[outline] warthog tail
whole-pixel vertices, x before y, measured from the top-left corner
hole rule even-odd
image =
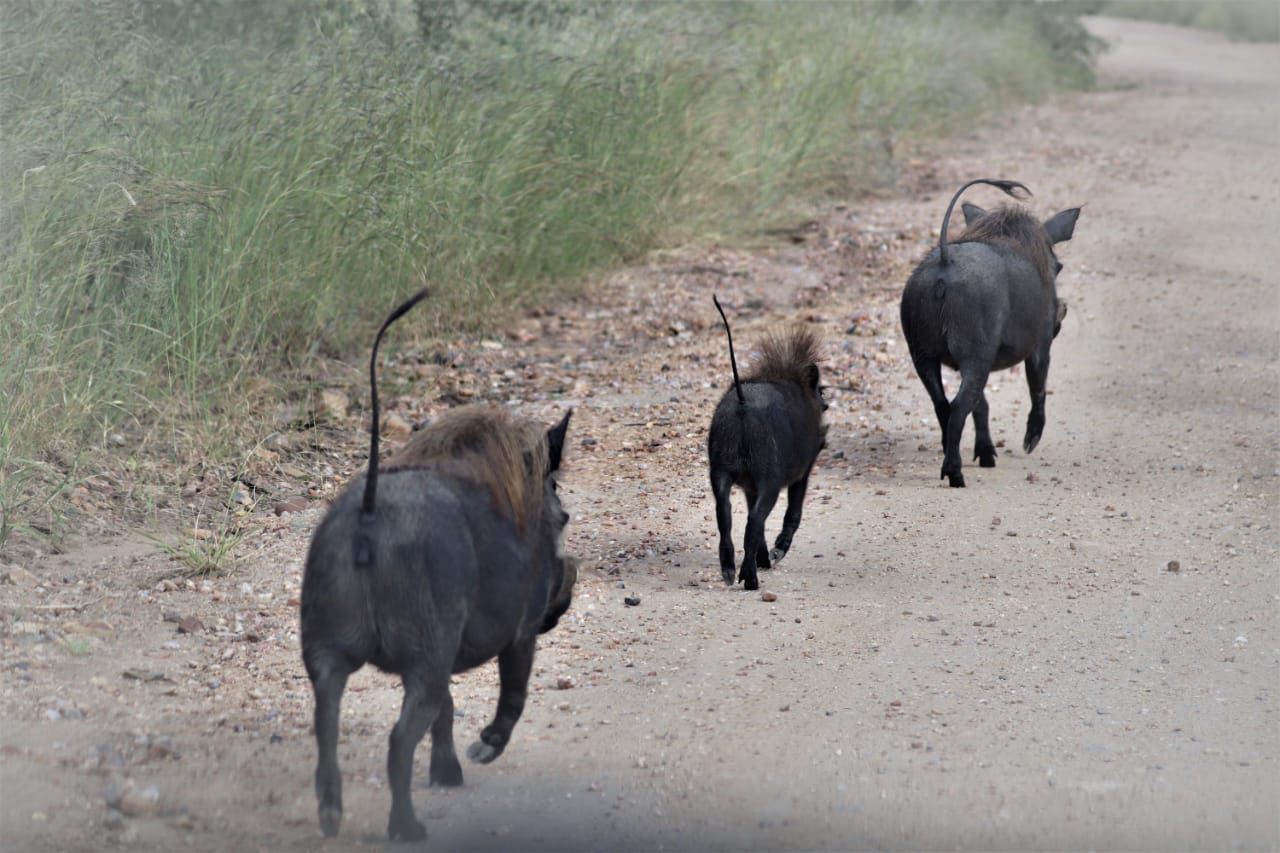
[[[947,241],[947,232],[949,221],[955,204],[966,189],[977,184],[985,184],[993,186],[1013,197],[1019,199],[1025,199],[1031,195],[1031,191],[1019,182],[1014,181],[987,179],[976,179],[965,184],[956,192],[946,210],[942,223],[939,242],[940,257],[939,264],[942,268],[948,266]]]
[[[717,297],[713,293],[713,301],[721,317],[726,332],[736,395],[740,404],[745,404],[745,398],[741,388],[732,341],[732,337],[729,324]]]
[[[392,324],[429,295],[425,288],[394,309],[386,319],[377,333],[372,349],[369,369],[370,373],[371,410],[372,416],[370,442],[370,453],[361,513],[367,517],[372,515],[376,501],[380,431],[380,415],[377,388],[377,353],[383,335]]]

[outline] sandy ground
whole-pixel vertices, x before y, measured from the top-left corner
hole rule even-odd
[[[563,496],[574,517],[568,544],[587,563],[574,610],[541,647],[529,706],[504,757],[489,767],[466,766],[463,789],[415,791],[434,849],[1274,849],[1280,845],[1280,514],[1280,291],[1275,284],[1280,206],[1280,46],[1229,45],[1213,34],[1099,19],[1090,23],[1114,48],[1101,60],[1102,88],[990,122],[907,167],[902,196],[836,206],[791,236],[748,251],[676,251],[610,277],[594,295],[547,312],[446,370],[404,354],[388,380],[408,418],[446,405],[414,396],[410,375],[458,386],[458,396],[509,400],[545,421],[576,405]],[[324,501],[293,514],[252,513],[233,565],[211,578],[171,579],[180,565],[137,532],[1,569],[0,845],[9,850],[366,850],[386,844],[385,742],[400,701],[396,681],[370,670],[353,676],[342,710],[346,821],[339,839],[321,840],[315,816],[309,687],[297,656],[296,599],[303,554]],[[953,187],[978,174],[1024,180],[1041,215],[1085,204],[1058,286],[1072,308],[1055,346],[1045,437],[1033,457],[1020,452],[1028,394],[1018,371],[994,376],[988,388],[999,467],[966,466],[967,490],[946,489],[932,409],[905,356],[895,305],[911,263],[929,248]],[[791,555],[761,580],[776,602],[720,584],[703,446],[707,421],[728,372],[709,293],[730,302],[742,346],[784,318],[815,321],[827,337],[831,432]],[[308,441],[321,497],[361,465],[357,415]],[[491,665],[455,680],[458,743],[464,748],[492,714],[497,674]],[[279,478],[288,454],[270,454]]]

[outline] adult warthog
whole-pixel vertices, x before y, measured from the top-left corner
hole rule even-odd
[[[368,470],[334,502],[312,538],[300,596],[302,656],[315,693],[315,733],[320,754],[315,779],[321,829],[327,837],[338,833],[342,816],[341,778],[337,757],[340,700],[349,675],[366,663],[400,676],[404,689],[403,708],[390,736],[387,770],[392,802],[387,832],[393,840],[422,840],[426,833],[410,802],[413,755],[420,740],[431,731],[430,783],[447,786],[462,785],[462,770],[454,749],[450,676],[497,657],[501,689],[494,718],[466,753],[471,760],[486,764],[501,755],[523,710],[538,636],[554,627],[570,605],[577,573],[576,562],[559,550],[567,518],[554,487],[570,416],[549,430],[497,407],[474,405],[452,410],[418,433],[380,468],[378,459],[377,346],[386,328],[420,299],[425,292],[394,310],[376,337],[370,367],[373,422]]]
[[[901,304],[901,321],[915,369],[932,400],[942,432],[944,458],[941,473],[953,488],[965,486],[959,445],[965,421],[972,411],[976,428],[975,457],[983,468],[995,466],[996,451],[990,435],[984,389],[989,373],[1024,362],[1032,402],[1023,447],[1029,454],[1040,441],[1045,421],[1045,397],[1051,345],[1068,310],[1056,294],[1056,277],[1062,268],[1052,246],[1071,238],[1080,208],[1063,210],[1042,223],[1021,207],[1005,206],[989,212],[969,203],[963,206],[967,229],[955,243],[947,243],[947,227],[954,206],[964,190],[975,184],[989,184],[1018,199],[1031,193],[1019,182],[981,179],[964,184],[951,200],[943,219],[939,245],[915,269],[905,287]],[[945,396],[940,370],[943,364],[960,371],[961,385],[950,403]]]

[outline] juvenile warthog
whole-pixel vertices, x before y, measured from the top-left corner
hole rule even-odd
[[[425,295],[424,291],[395,310],[375,338],[370,367],[373,418],[368,471],[337,499],[312,537],[300,598],[302,655],[315,693],[315,732],[319,750],[316,783],[321,828],[327,837],[338,833],[343,813],[337,751],[340,700],[349,674],[367,662],[402,677],[404,704],[390,737],[387,770],[392,799],[388,831],[392,839],[419,840],[427,833],[414,814],[410,791],[414,750],[429,728],[432,736],[430,783],[460,786],[463,774],[452,743],[453,704],[449,689],[450,676],[498,657],[501,690],[494,719],[468,751],[468,758],[485,764],[501,755],[523,710],[538,634],[551,629],[570,605],[577,563],[560,553],[560,536],[568,518],[555,492],[554,475],[559,466],[569,415],[549,431],[498,408],[471,406],[450,411],[418,433],[378,471],[377,347],[387,327]]]
[[[732,519],[731,492],[735,484],[744,490],[748,507],[743,560],[738,576],[748,591],[758,589],[757,567],[767,568],[787,554],[800,521],[809,475],[825,439],[826,429],[821,415],[826,408],[819,385],[819,343],[812,331],[800,325],[781,335],[768,336],[760,347],[759,356],[744,379],[739,379],[728,321],[717,299],[712,296],[726,329],[734,382],[717,405],[709,431],[708,446],[711,486],[715,497],[721,572],[726,585],[735,583],[734,549],[731,532]],[[787,510],[773,551],[768,551],[763,527],[784,486],[787,490]]]
[[[901,302],[901,321],[915,369],[931,398],[943,433],[944,460],[940,474],[954,487],[964,487],[959,443],[966,418],[973,412],[976,432],[975,455],[982,467],[994,467],[996,452],[990,436],[984,387],[990,372],[1024,362],[1032,403],[1023,447],[1029,454],[1039,442],[1044,425],[1045,391],[1052,341],[1060,329],[1067,307],[1056,295],[1056,276],[1061,269],[1052,245],[1070,239],[1080,208],[1065,209],[1043,223],[1021,208],[1004,206],[990,213],[967,203],[963,207],[968,228],[958,241],[948,244],[946,227],[959,194],[976,183],[990,184],[1015,197],[1030,193],[1022,183],[982,179],[964,184],[952,199],[943,218],[939,246],[918,265],[906,285]],[[941,365],[959,370],[962,383],[949,404],[942,385]]]

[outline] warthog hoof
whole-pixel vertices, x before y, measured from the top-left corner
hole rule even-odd
[[[392,815],[389,822],[388,835],[391,840],[396,841],[412,842],[425,840],[427,834],[425,826],[410,813],[406,815]]]
[[[497,758],[503,752],[502,748],[491,745],[483,741],[476,741],[469,746],[467,750],[467,757],[475,763],[486,764],[491,762]]]
[[[748,591],[753,591],[759,588],[758,578],[754,573],[751,576],[744,578],[744,589]]]
[[[321,806],[319,809],[319,820],[322,832],[325,837],[333,837],[337,835],[339,831],[342,819],[342,810],[340,806]]]
[[[429,772],[429,784],[434,786],[449,787],[455,787],[463,785],[463,775],[461,766],[455,756],[446,760],[432,761]]]
[[[1029,432],[1024,439],[1023,447],[1025,452],[1029,454],[1036,448],[1041,438],[1041,434],[1031,435]]]
[[[758,569],[772,569],[771,552],[763,546],[758,550],[756,563]]]
[[[786,553],[786,551],[776,547],[775,547],[769,551],[769,558],[772,563],[777,564],[782,560]]]
[[[966,486],[962,472],[958,469],[952,470],[944,466],[939,479],[948,479],[950,487],[957,488],[962,488]]]
[[[995,467],[997,454],[994,447],[987,446],[987,447],[975,447],[974,459],[979,462],[980,467],[989,468]]]
[[[728,568],[722,568],[721,572],[724,583],[729,586],[735,585],[735,568],[731,566]]]

